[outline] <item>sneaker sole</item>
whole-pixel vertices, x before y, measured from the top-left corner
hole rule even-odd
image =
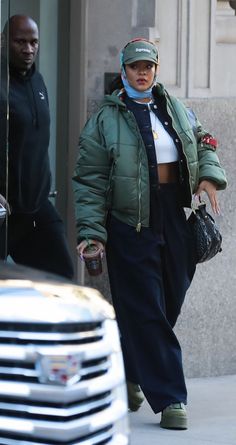
[[[128,406],[130,411],[138,411],[142,405],[144,401],[144,399],[140,394],[140,397],[128,397]]]
[[[165,414],[163,420],[161,420],[160,425],[162,428],[169,429],[184,430],[188,429],[187,422],[187,417],[184,415],[180,415],[180,414],[173,416],[173,412],[171,415]]]
[[[129,401],[128,406],[129,410],[134,412],[139,410],[141,407],[143,403],[144,402],[142,402],[138,404],[130,403]]]
[[[128,385],[127,386],[128,405],[130,411],[138,411],[143,403],[144,402],[144,398],[143,394],[141,390],[137,391],[136,391],[132,388],[136,385]]]

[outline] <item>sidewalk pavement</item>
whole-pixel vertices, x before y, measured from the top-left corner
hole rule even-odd
[[[151,410],[150,406],[145,402],[138,412],[129,414],[131,434],[131,441],[130,445],[226,445],[236,445],[236,375],[232,376],[205,378],[187,379],[188,397],[188,404],[187,408],[189,428],[184,431],[179,431],[167,430],[160,428],[159,424],[160,420],[160,414],[155,415]]]

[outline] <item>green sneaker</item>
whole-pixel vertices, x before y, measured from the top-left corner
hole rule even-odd
[[[174,403],[166,407],[162,412],[160,426],[163,428],[170,429],[183,430],[187,429],[187,415],[185,405],[182,403]]]
[[[127,381],[127,386],[128,402],[128,406],[130,411],[137,411],[141,406],[144,400],[144,396],[142,391],[139,385],[131,382]]]

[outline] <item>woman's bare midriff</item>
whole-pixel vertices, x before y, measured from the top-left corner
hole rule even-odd
[[[169,183],[174,183],[178,182],[178,162],[174,162],[170,163],[166,163],[158,164],[157,168],[158,170],[158,174],[159,182],[160,184]]]

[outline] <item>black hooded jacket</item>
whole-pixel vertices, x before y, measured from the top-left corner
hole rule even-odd
[[[9,125],[8,164],[8,200],[13,213],[33,213],[37,211],[46,200],[50,191],[51,175],[50,171],[48,150],[50,134],[50,120],[47,90],[41,74],[36,71],[34,64],[29,72],[24,76],[10,68],[9,105]],[[0,191],[4,196],[3,183]],[[1,151],[5,145],[1,143]]]

